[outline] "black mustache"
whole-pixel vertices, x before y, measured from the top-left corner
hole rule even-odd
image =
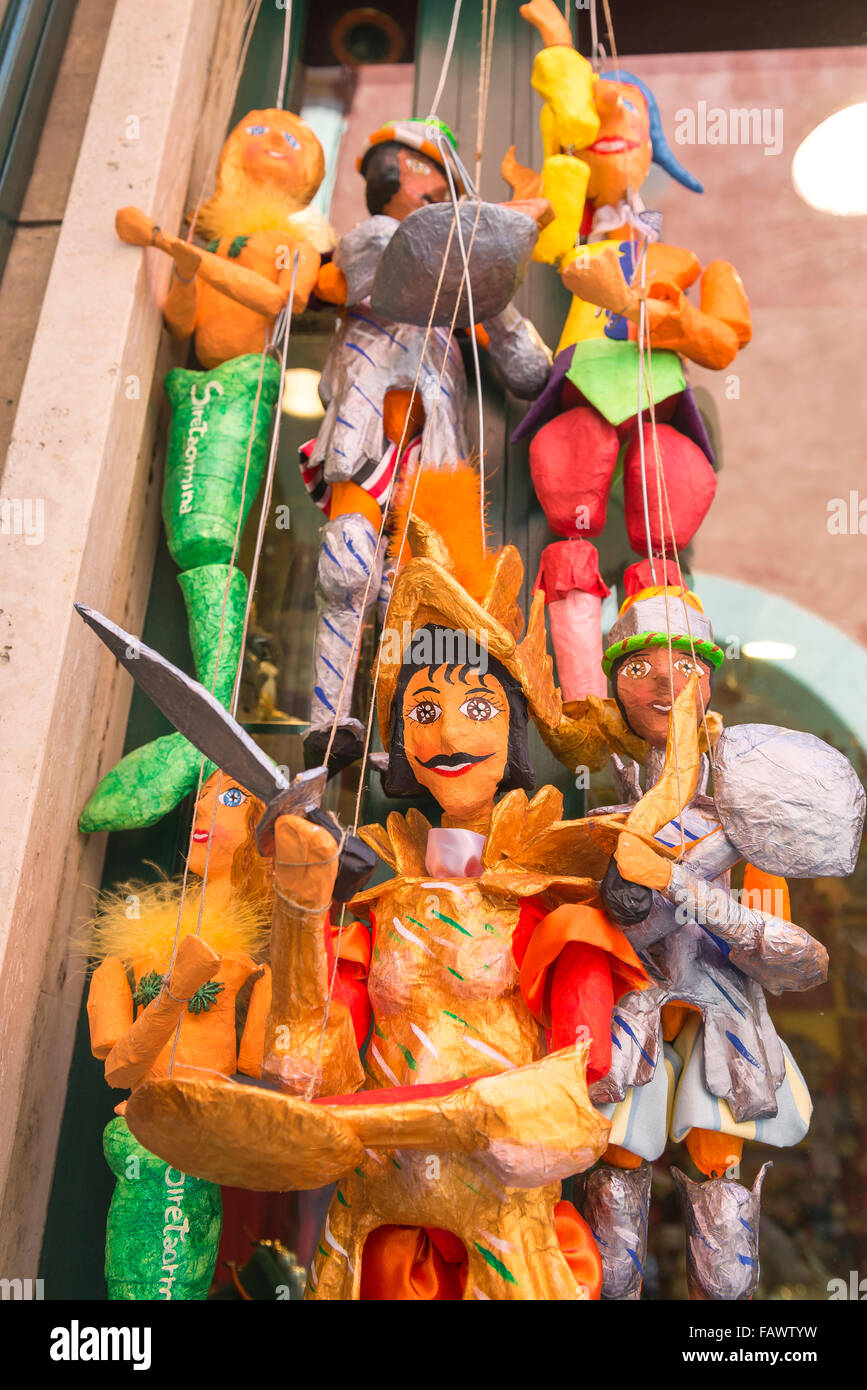
[[[422,766],[431,770],[440,767],[454,767],[468,762],[477,764],[488,759],[492,755],[474,755],[467,753],[456,753],[448,755],[436,755],[427,761],[415,759]]]

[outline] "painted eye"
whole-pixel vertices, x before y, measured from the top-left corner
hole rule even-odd
[[[441,707],[434,702],[429,700],[425,700],[416,705],[408,714],[408,718],[425,725],[434,723],[440,716],[442,712]]]
[[[624,663],[622,670],[623,674],[634,680],[642,679],[648,674],[651,668],[650,662],[644,659],[638,658],[634,658]]]
[[[282,134],[285,141],[292,149],[300,150],[301,146],[300,141],[291,133],[287,131],[283,131]]]
[[[218,797],[219,803],[230,808],[239,806],[246,798],[244,794],[237,788],[232,787],[225,790]]]
[[[261,136],[268,133],[268,127],[260,125],[252,125],[245,128],[246,133],[256,136]]]
[[[481,696],[471,696],[460,707],[460,712],[470,719],[476,722],[487,722],[502,712],[489,700]]]
[[[689,676],[694,672],[701,674],[700,668],[693,661],[690,657],[682,657],[674,663],[676,669],[683,675]]]

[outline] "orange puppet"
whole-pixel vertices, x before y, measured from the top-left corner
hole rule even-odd
[[[265,954],[273,888],[269,863],[258,856],[251,833],[263,805],[229,777],[217,772],[205,784],[196,810],[186,894],[179,880],[125,884],[102,898],[89,949],[100,962],[91,979],[88,1008],[92,1050],[105,1064],[106,1079],[111,1087],[134,1089],[146,1079],[160,1076],[246,1073],[258,1076],[270,988],[268,965],[257,964]],[[125,1100],[103,1134],[105,1155],[118,1180],[107,1224],[106,1275],[111,1299],[203,1299],[211,1283],[221,1227],[220,1189],[170,1168],[134,1141],[124,1118]],[[235,1039],[238,994],[254,979],[239,1050]]]

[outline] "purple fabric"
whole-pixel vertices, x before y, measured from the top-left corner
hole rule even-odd
[[[715,465],[715,458],[710,440],[701,414],[695,402],[691,388],[687,382],[685,390],[680,395],[675,412],[671,420],[671,425],[697,445],[704,453],[711,465]]]
[[[572,359],[574,348],[570,347],[561,351],[554,359],[547,383],[542,392],[530,408],[511,436],[511,442],[516,443],[521,439],[535,433],[560,411],[560,398],[563,384]]]
[[[511,442],[516,443],[523,438],[533,435],[559,413],[562,388],[575,351],[573,346],[559,352],[554,360],[545,388],[526,414],[511,436]],[[675,412],[671,420],[671,425],[700,448],[711,464],[715,465],[715,458],[709,437],[701,415],[695,402],[691,388],[688,383],[679,398]]]

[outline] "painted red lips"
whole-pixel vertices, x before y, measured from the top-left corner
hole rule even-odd
[[[618,154],[639,147],[640,141],[628,140],[619,136],[604,136],[596,140],[592,145],[588,147],[591,152],[598,154]]]

